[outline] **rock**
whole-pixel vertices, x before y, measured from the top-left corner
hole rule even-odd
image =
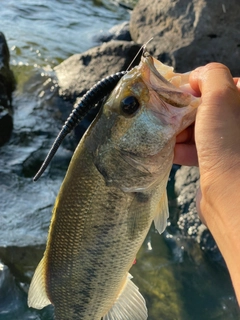
[[[0,318],[3,319],[16,319],[19,314],[23,314],[24,305],[23,301],[26,300],[24,292],[16,285],[15,280],[10,271],[9,268],[0,262]]]
[[[73,100],[77,97],[81,96],[97,82],[103,78],[114,73],[124,70],[126,70],[134,58],[140,48],[140,46],[131,42],[123,41],[111,41],[100,46],[91,49],[83,53],[74,55],[69,58],[56,67],[55,68],[56,75],[58,79],[59,88],[59,92],[62,97]],[[140,61],[135,60],[135,64]]]
[[[175,177],[175,190],[178,195],[177,201],[179,208],[179,218],[177,223],[179,228],[184,236],[194,239],[196,241],[200,244],[201,249],[205,251],[209,256],[212,261],[216,261],[223,265],[225,264],[222,257],[220,252],[211,234],[204,224],[202,224],[199,218],[196,207],[196,194],[199,187],[199,169],[196,167],[185,167],[183,166],[176,172]]]
[[[10,69],[9,64],[10,56],[8,46],[4,34],[0,31],[0,146],[9,140],[13,128],[12,109],[12,96],[11,98],[12,93],[15,88],[15,81],[13,73]]]
[[[1,31],[0,34],[0,81],[4,84],[6,91],[7,96],[11,103],[11,95],[15,88],[16,84],[15,79],[13,73],[10,69],[9,63],[10,61],[10,56],[9,49],[4,35]]]
[[[147,46],[148,50],[165,63],[172,65],[178,72],[185,72],[194,68],[212,61],[216,61],[226,64],[230,69],[233,75],[240,75],[240,67],[238,63],[240,56],[240,46],[239,35],[240,21],[239,17],[240,3],[238,0],[230,0],[226,2],[220,2],[216,0],[207,1],[203,0],[161,0],[139,0],[132,14],[130,24],[130,31],[132,39],[137,43],[142,44],[146,42],[153,37],[153,39]]]
[[[96,38],[95,37],[95,41],[99,43],[108,42],[111,40],[130,41],[131,41],[131,37],[129,29],[129,21],[126,21],[121,24],[113,27],[106,33],[98,34]]]
[[[20,283],[16,280],[16,276],[13,276],[11,270],[5,265],[0,262],[0,320],[11,320],[31,320],[33,319],[37,320],[44,319],[53,319],[53,307],[49,306],[42,311],[38,311],[33,309],[29,309],[27,303],[27,285]],[[43,315],[44,317],[40,316],[38,315]]]

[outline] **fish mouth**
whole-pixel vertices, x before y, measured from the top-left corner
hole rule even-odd
[[[161,125],[168,125],[174,128],[175,133],[177,134],[194,122],[197,108],[201,102],[200,98],[195,96],[193,93],[189,83],[189,73],[183,74],[175,73],[173,67],[165,65],[146,52],[142,57],[140,69],[142,79],[149,90],[149,94],[150,98],[146,107]]]
[[[159,61],[154,58],[147,52],[145,52],[142,57],[142,61],[143,65],[145,65],[148,70],[164,83],[169,86],[169,83],[164,76],[164,70],[161,70],[161,74],[157,69],[156,66]],[[171,67],[166,67],[169,68],[172,70],[174,69]],[[147,71],[145,70],[144,70],[145,72]]]
[[[190,106],[196,108],[199,104],[199,98],[196,97],[196,94],[191,87],[189,83],[189,73],[175,73],[173,67],[169,67],[153,57],[147,52],[145,52],[142,57],[141,64],[141,71],[142,77],[147,86],[156,92],[161,100],[170,105],[174,107],[181,108]]]

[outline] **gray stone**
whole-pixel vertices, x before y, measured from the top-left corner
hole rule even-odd
[[[114,26],[107,32],[101,33],[103,34],[99,34],[95,37],[95,41],[98,43],[108,42],[111,40],[130,41],[131,41],[131,37],[129,27],[129,21],[126,21],[122,23],[122,24]]]
[[[130,31],[132,38],[136,43],[143,44],[153,37],[153,39],[146,48],[162,61],[171,65],[179,72],[186,72],[194,68],[212,61],[216,61],[226,64],[234,75],[240,75],[240,67],[238,62],[240,57],[240,2],[237,0],[231,0],[223,2],[216,0],[207,1],[203,0],[139,0],[132,14],[130,24]]]

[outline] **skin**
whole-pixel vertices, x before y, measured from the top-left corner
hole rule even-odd
[[[227,67],[218,63],[211,63],[193,71],[190,76],[190,85],[197,95],[202,97],[202,102],[198,108],[195,124],[189,127],[178,135],[175,147],[174,163],[184,165],[195,166],[199,166],[200,174],[200,187],[197,197],[197,206],[200,217],[210,230],[227,264],[239,304],[240,306],[240,197],[239,197],[240,185],[240,83],[238,78],[233,79]]]

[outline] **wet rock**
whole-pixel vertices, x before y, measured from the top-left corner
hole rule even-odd
[[[181,72],[185,72],[194,68],[212,61],[216,61],[226,64],[234,75],[240,75],[240,67],[238,63],[240,56],[240,48],[239,35],[240,21],[239,17],[240,3],[238,0],[231,0],[223,2],[216,0],[209,1],[201,0],[176,0],[172,1],[166,0],[161,1],[155,0],[139,0],[132,14],[130,24],[130,31],[132,38],[136,43],[143,44],[153,37],[153,39],[146,48],[163,62],[174,66],[177,71]]]
[[[24,306],[23,302],[25,299],[26,301],[24,292],[16,285],[14,278],[11,273],[8,267],[3,264],[0,261],[0,318],[3,319],[15,319],[19,314],[23,312]]]
[[[106,33],[100,34],[95,38],[96,42],[101,43],[105,42],[109,42],[111,40],[130,41],[132,40],[131,37],[129,29],[129,23],[130,22],[126,21],[121,24],[113,27]]]
[[[10,69],[9,64],[10,56],[8,46],[4,34],[0,31],[0,146],[4,144],[5,142],[9,140],[13,128],[12,109],[12,93],[15,88],[15,80],[12,72]]]
[[[43,315],[45,319],[53,319],[53,308],[50,306],[40,311],[29,309],[27,303],[27,286],[17,280],[16,281],[16,276],[13,276],[11,268],[8,268],[7,266],[0,262],[0,320],[34,320],[38,320],[43,319],[41,315]]]
[[[124,70],[126,70],[139,50],[140,46],[127,41],[110,41],[112,42],[105,43],[100,46],[91,49],[81,54],[75,54],[63,62],[55,68],[56,75],[58,79],[59,88],[59,92],[62,97],[73,100],[77,97],[81,96],[97,82],[103,78],[114,73]],[[139,61],[135,60],[135,64]]]
[[[183,166],[176,172],[175,177],[175,190],[178,195],[177,201],[179,208],[179,218],[177,223],[179,228],[184,236],[191,238],[198,242],[200,245],[201,249],[205,251],[209,256],[212,261],[216,261],[224,265],[224,262],[220,252],[211,234],[204,224],[202,224],[199,218],[196,207],[196,194],[199,187],[199,169],[196,167],[185,167]]]

